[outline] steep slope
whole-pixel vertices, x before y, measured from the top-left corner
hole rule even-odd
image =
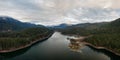
[[[12,31],[19,30],[32,27],[39,27],[37,25],[29,23],[24,23],[19,21],[15,19],[10,17],[3,16],[1,17],[0,18],[0,31]],[[41,26],[40,24],[39,26]]]
[[[116,20],[111,22],[111,24],[110,22],[111,26],[117,27],[120,26],[120,18],[116,19]]]

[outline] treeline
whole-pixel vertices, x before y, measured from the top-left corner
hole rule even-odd
[[[52,30],[49,29],[44,27],[39,27],[37,28],[31,28],[25,29],[21,31],[16,31],[12,32],[14,31],[8,32],[0,32],[0,50],[8,50],[18,48],[26,45],[36,40],[41,39],[47,37],[50,33],[51,35]]]
[[[90,34],[91,33],[87,30],[83,28],[74,27],[72,28],[68,28],[59,30],[62,34],[69,35],[80,35],[85,36]]]
[[[116,27],[108,27],[110,28],[107,27],[105,28],[100,28],[102,29],[98,28],[100,29],[92,30],[96,32],[90,34],[94,35],[93,36],[89,38],[88,38],[84,41],[91,43],[96,46],[100,46],[105,47],[114,51],[120,53],[120,30],[119,32],[120,28],[119,27],[115,28]]]
[[[94,24],[91,23],[79,24],[71,26],[69,26],[63,29],[55,29],[58,31],[62,33],[62,34],[71,35],[80,35],[84,36],[89,35],[92,33],[98,32],[95,30],[99,30],[99,28],[101,28],[102,26],[102,28],[108,25],[108,22],[104,22],[102,23],[92,23]],[[93,30],[94,30],[94,31],[93,32]]]
[[[76,35],[87,36],[92,35],[92,37],[87,38],[85,41],[90,43],[96,46],[98,46],[105,47],[114,51],[120,53],[120,19],[119,19],[115,20],[116,21],[106,23],[100,26],[95,25],[97,26],[93,25],[95,26],[90,25],[85,27],[80,28],[82,27],[74,27],[58,30],[61,31],[62,34],[66,34],[69,35],[70,34],[74,35],[78,34]]]

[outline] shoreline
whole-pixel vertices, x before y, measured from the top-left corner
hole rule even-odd
[[[111,49],[108,48],[103,46],[96,46],[91,43],[85,41],[85,39],[91,37],[93,35],[88,36],[81,36],[84,38],[80,41],[83,41],[81,42],[87,46],[92,47],[99,50],[105,50],[110,52],[118,56],[120,56],[120,54]],[[76,36],[77,35],[70,35],[72,36]],[[78,38],[79,37],[77,37],[77,38]]]
[[[112,50],[105,47],[97,46],[93,45],[93,44],[86,42],[84,42],[85,45],[91,47],[95,48],[96,49],[102,50],[106,50],[118,56],[120,56],[120,54]]]
[[[35,39],[35,41],[33,41],[30,43],[24,46],[18,47],[19,48],[14,48],[7,50],[1,50],[0,53],[8,53],[13,52],[24,49],[25,48],[29,47],[39,42],[44,41],[51,37],[53,35],[54,31],[51,32],[53,33],[51,33],[46,37],[38,39]]]

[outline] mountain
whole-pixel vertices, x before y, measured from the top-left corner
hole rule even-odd
[[[106,24],[108,24],[108,22],[101,22],[99,23],[85,23],[77,24],[73,25],[61,24],[57,26],[53,26],[54,29],[60,31],[58,30],[62,30],[69,29],[69,30],[75,28],[80,28],[91,29],[95,29],[100,27]]]
[[[65,28],[69,26],[72,26],[65,23],[62,24],[54,26],[51,27],[55,29],[60,29]]]
[[[111,22],[111,24],[110,22],[111,26],[118,27],[120,26],[120,18],[116,19],[116,20]]]
[[[19,21],[16,19],[10,17],[2,16],[0,18],[0,31],[10,31],[21,30],[27,28],[36,27],[40,27],[42,25],[38,25],[40,26],[34,24],[28,23],[24,23],[20,21]]]
[[[58,28],[60,29],[56,28],[55,30],[60,32],[64,34],[79,34],[83,35],[92,34],[90,33],[94,34],[100,32],[101,33],[108,32],[112,32],[110,31],[115,32],[115,30],[114,30],[115,28],[117,32],[120,28],[119,25],[120,27],[120,18],[113,21],[109,22],[92,23],[85,23],[73,25],[67,26],[64,28]]]

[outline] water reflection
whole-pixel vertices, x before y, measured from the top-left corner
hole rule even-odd
[[[15,51],[15,52],[3,53],[0,54],[0,60],[3,60],[11,58],[22,55],[23,54],[28,51],[31,47],[29,47],[19,50]]]
[[[109,51],[105,49],[97,49],[93,47],[88,45],[88,47],[97,52],[102,53],[108,56],[110,56],[108,57],[112,60],[120,60],[120,56],[116,55],[116,54]]]

